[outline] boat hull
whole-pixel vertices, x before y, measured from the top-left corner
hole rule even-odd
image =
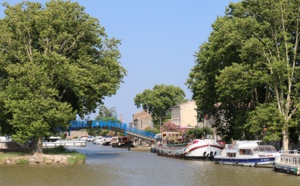
[[[285,164],[275,163],[273,166],[273,170],[276,172],[283,172],[289,174],[291,174],[300,175],[300,166],[287,165]]]
[[[163,156],[179,158],[192,159],[211,159],[216,155],[220,155],[221,151],[223,147],[219,144],[215,142],[212,140],[202,140],[204,141],[197,140],[197,143],[186,145],[188,146],[183,146],[181,147],[173,145],[173,146],[162,145],[157,148],[156,150],[157,154]]]
[[[185,156],[187,158],[210,158],[212,159],[215,155],[219,155],[221,152],[222,148],[221,146],[211,145],[207,145],[206,143],[206,145],[191,147],[192,148],[187,148],[186,151],[187,152]]]
[[[265,158],[216,158],[215,156],[214,161],[214,162],[218,164],[231,165],[251,166],[268,166],[272,167],[275,161],[275,157]]]

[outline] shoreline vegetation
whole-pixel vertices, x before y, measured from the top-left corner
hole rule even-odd
[[[62,146],[61,146],[49,149],[45,149],[43,150],[43,154],[37,153],[34,154],[26,152],[0,152],[0,165],[70,165],[81,164],[85,163],[86,157],[86,156],[82,154],[72,150],[69,150]]]

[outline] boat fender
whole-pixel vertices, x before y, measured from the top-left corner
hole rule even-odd
[[[287,167],[287,169],[286,173],[289,174],[290,174],[290,167]]]
[[[186,154],[187,153],[189,152],[189,149],[186,149],[184,150]]]
[[[206,150],[203,154],[203,157],[207,156],[206,155]]]
[[[210,157],[213,157],[213,152],[211,150],[210,155]]]
[[[217,152],[215,150],[214,155],[215,157],[217,153]]]
[[[294,174],[297,175],[298,169],[296,166],[294,169]]]

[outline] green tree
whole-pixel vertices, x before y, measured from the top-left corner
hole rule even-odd
[[[116,109],[114,107],[110,108],[110,109],[103,105],[100,105],[99,109],[99,113],[97,117],[95,118],[96,120],[109,121],[117,121],[121,122],[116,118],[117,114]]]
[[[155,128],[152,128],[149,126],[145,128],[144,131],[147,132],[155,134],[158,134],[159,132],[159,130]]]
[[[104,129],[102,130],[101,131],[100,135],[103,136],[107,136],[105,135],[109,134],[109,130]]]
[[[193,136],[194,139],[202,139],[202,137],[206,136],[204,135],[208,135],[212,134],[212,129],[208,127],[203,127],[205,128],[196,128],[187,130],[186,134],[189,136]]]
[[[199,51],[196,55],[196,65],[192,70],[187,83],[193,92],[193,97],[198,107],[200,115],[209,114],[217,120],[217,129],[226,135],[236,138],[253,138],[253,135],[262,135],[263,128],[268,128],[267,134],[264,134],[266,140],[274,140],[282,138],[284,149],[288,149],[290,127],[298,127],[297,122],[299,114],[300,99],[299,88],[299,26],[300,0],[272,0],[268,1],[258,0],[245,0],[238,3],[231,3],[227,9],[225,16],[217,19],[213,26],[213,31],[209,37],[209,41],[201,46]],[[272,110],[272,114],[268,113]]]
[[[151,114],[154,125],[156,125],[156,128],[159,128],[159,125],[167,119],[167,114],[171,107],[176,105],[184,100],[185,94],[183,90],[179,87],[174,86],[170,85],[171,86],[163,85],[155,85],[152,90],[148,89],[144,90],[144,92],[136,95],[134,99],[135,104],[138,108],[142,107],[145,111]]]
[[[116,122],[122,123],[116,117],[117,113],[115,108],[113,107],[109,109],[105,106],[102,103],[99,107],[99,113],[97,117],[96,116],[95,120],[107,121]],[[104,129],[92,127],[91,126],[87,128],[87,130],[88,134],[93,136],[97,136],[99,135],[104,136],[109,133],[109,131]]]
[[[113,38],[109,39],[99,21],[84,12],[84,7],[74,2],[58,0],[52,0],[43,5],[33,2],[25,2],[12,6],[6,3],[5,17],[0,20],[0,30],[1,34],[0,41],[0,109],[1,131],[12,134],[16,141],[23,142],[31,138],[35,139],[34,152],[42,153],[42,140],[44,136],[54,133],[59,129],[66,129],[70,120],[75,118],[77,113],[81,118],[86,114],[93,112],[102,101],[104,97],[114,95],[126,73],[125,69],[119,64],[120,53],[117,47],[120,41]]]

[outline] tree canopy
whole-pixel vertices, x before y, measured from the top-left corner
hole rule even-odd
[[[142,107],[145,111],[151,114],[153,122],[156,126],[157,127],[167,119],[167,114],[171,107],[176,105],[176,104],[180,103],[184,100],[185,94],[183,90],[179,87],[174,86],[170,85],[169,86],[165,85],[161,84],[163,85],[155,85],[152,90],[148,89],[144,90],[144,92],[136,95],[134,99],[135,104],[138,108]]]
[[[84,8],[75,2],[59,0],[51,0],[44,5],[34,2],[23,2],[13,6],[6,3],[5,17],[0,20],[0,110],[1,132],[12,134],[14,139],[21,142],[33,137],[39,139],[37,152],[42,152],[41,140],[43,136],[56,131],[60,128],[64,129],[69,125],[69,121],[75,118],[77,113],[81,118],[86,114],[94,111],[102,101],[104,97],[113,95],[120,86],[123,78],[126,74],[126,70],[119,64],[120,53],[117,47],[121,41],[108,37],[104,28],[100,24],[98,19],[92,17],[84,12]]]
[[[97,117],[94,119],[99,120],[108,121],[108,120],[112,121],[116,121],[120,122],[117,118],[117,113],[115,108],[114,107],[110,108],[110,109],[103,105],[100,105],[99,109],[99,113]]]
[[[196,63],[189,76],[187,83],[192,91],[199,111],[199,117],[203,117],[206,113],[217,120],[215,127],[225,136],[236,139],[251,139],[260,136],[267,140],[276,140],[282,138],[284,150],[288,148],[289,134],[289,129],[300,127],[297,123],[300,103],[299,85],[299,44],[300,0],[272,0],[268,1],[260,0],[243,0],[237,3],[231,3],[226,10],[225,16],[218,18],[213,25],[213,30],[207,42],[201,45],[199,50],[196,54]],[[268,128],[267,132],[263,134],[263,128]]]

